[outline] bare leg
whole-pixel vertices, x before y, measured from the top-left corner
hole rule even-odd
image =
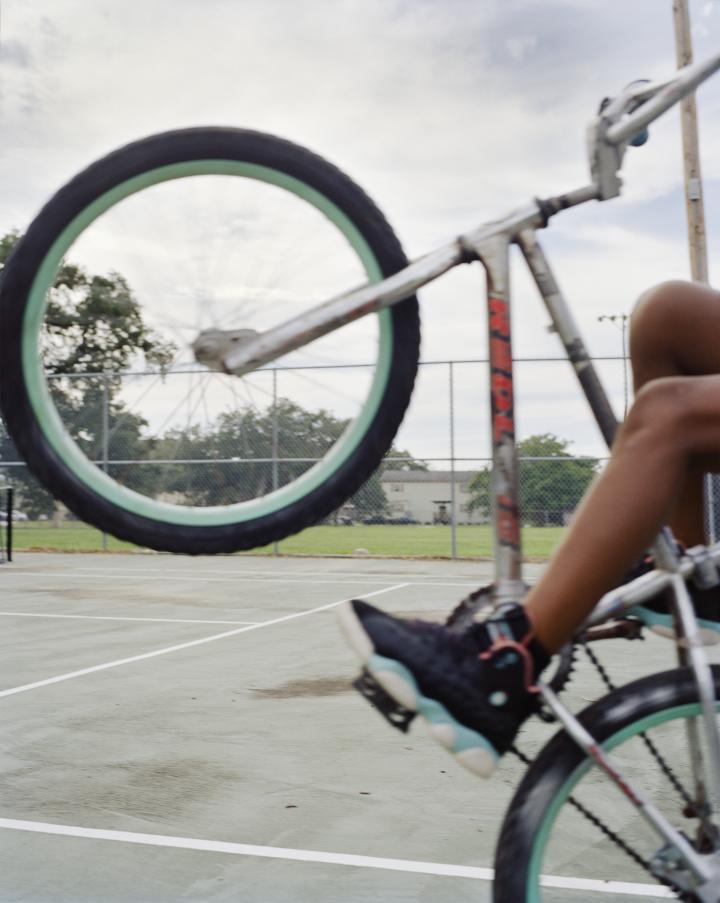
[[[653,379],[668,376],[690,376],[720,373],[720,343],[713,340],[720,326],[720,293],[706,287],[682,282],[671,282],[652,289],[641,298],[633,314],[630,347],[635,393]],[[705,459],[696,457],[691,461],[684,488],[669,521],[675,535],[688,546],[705,542],[703,499],[703,485],[705,473],[720,469],[720,449],[717,454]]]
[[[639,303],[632,320],[631,353],[637,398],[613,446],[612,458],[576,512],[570,531],[552,558],[542,578],[530,592],[526,603],[539,642],[552,653],[570,638],[603,594],[618,583],[651,543],[662,523],[671,523],[679,538],[689,544],[703,541],[702,473],[717,468],[720,450],[720,293],[687,283],[668,283],[648,292]]]

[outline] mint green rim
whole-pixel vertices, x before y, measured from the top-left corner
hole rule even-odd
[[[159,167],[125,181],[101,196],[74,218],[53,243],[39,268],[30,290],[22,324],[22,370],[31,407],[46,440],[63,463],[83,484],[110,503],[131,513],[162,522],[199,527],[219,526],[248,521],[268,515],[297,502],[328,480],[353,454],[373,421],[386,390],[392,362],[393,334],[391,313],[388,309],[378,313],[379,329],[378,354],[374,376],[366,399],[359,413],[325,457],[296,480],[262,497],[225,506],[179,506],[154,500],[118,484],[86,457],[66,430],[52,401],[38,351],[40,334],[49,292],[63,258],[74,241],[92,222],[120,201],[148,187],[172,180],[199,175],[228,175],[256,179],[286,189],[314,206],[339,229],[359,257],[370,283],[380,281],[383,273],[368,243],[348,216],[320,192],[288,174],[260,165],[228,160],[205,159]]]
[[[561,807],[566,803],[574,788],[594,765],[593,761],[586,757],[569,777],[555,796],[544,817],[535,842],[529,868],[526,889],[526,903],[541,903],[540,889],[541,867],[547,844],[555,821]],[[610,751],[630,738],[647,730],[677,718],[697,717],[701,715],[701,704],[697,702],[666,709],[632,723],[600,744],[603,750]],[[720,712],[720,701],[716,706]]]

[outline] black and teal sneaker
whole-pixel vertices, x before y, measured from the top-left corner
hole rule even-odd
[[[338,609],[341,627],[348,641],[363,663],[365,673],[397,704],[399,712],[424,717],[433,738],[453,754],[462,765],[480,777],[488,777],[494,770],[500,756],[510,748],[521,724],[540,707],[534,682],[550,658],[533,637],[526,613],[520,604],[504,606],[492,619],[472,625],[459,634],[440,624],[393,617],[362,601],[354,600]],[[386,715],[397,727],[402,719],[392,717],[385,711]],[[371,698],[365,687],[361,692]]]
[[[720,585],[706,589],[699,589],[691,578],[686,583],[698,622],[699,632],[703,645],[708,646],[720,643]],[[672,614],[672,590],[664,590],[655,597],[628,610],[627,614],[636,617],[652,631],[662,636],[673,639],[676,637]],[[627,583],[645,573],[652,571],[655,566],[652,557],[646,556],[625,578],[622,583]]]
[[[704,590],[699,589],[689,582],[687,586],[697,618],[700,637],[703,645],[708,646],[720,643],[720,586]],[[630,609],[627,613],[636,617],[655,633],[673,639],[676,635],[671,611],[672,603],[671,590],[665,590],[652,599]]]

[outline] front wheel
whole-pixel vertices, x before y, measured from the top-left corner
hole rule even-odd
[[[494,903],[585,903],[598,892],[606,899],[625,899],[625,894],[644,899],[696,899],[671,890],[653,874],[651,862],[664,846],[637,811],[566,733],[559,733],[544,747],[515,793],[497,843]],[[678,669],[638,680],[614,691],[585,710],[579,720],[613,757],[632,785],[642,790],[654,805],[703,852],[718,851],[718,814],[699,813],[697,790],[691,771],[690,736],[702,739],[701,711],[691,670]],[[716,697],[720,696],[720,666],[713,666]]]
[[[280,539],[332,513],[367,480],[390,447],[409,401],[417,366],[420,327],[415,297],[348,325],[255,372],[239,378],[206,369],[195,361],[190,347],[202,329],[265,330],[329,298],[396,272],[408,263],[398,241],[377,207],[347,176],[311,152],[273,136],[239,129],[201,128],[164,133],[131,144],[93,164],[57,193],[35,219],[5,266],[0,297],[0,402],[9,432],[35,475],[77,515],[107,532],[154,549],[195,554],[245,550]]]

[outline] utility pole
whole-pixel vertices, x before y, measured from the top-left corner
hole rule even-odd
[[[699,150],[696,101],[694,92],[685,97],[680,103],[684,166],[685,188],[691,277],[694,282],[708,284],[707,250]],[[693,62],[688,0],[673,0],[673,10],[677,67],[681,68]],[[705,480],[705,510],[709,541],[717,540],[718,529],[715,499],[718,486],[718,478],[709,473]]]
[[[699,151],[696,101],[694,92],[685,97],[680,103],[686,199],[691,276],[693,281],[708,284],[708,274],[705,223]],[[673,0],[677,67],[682,68],[693,62],[688,0]]]

